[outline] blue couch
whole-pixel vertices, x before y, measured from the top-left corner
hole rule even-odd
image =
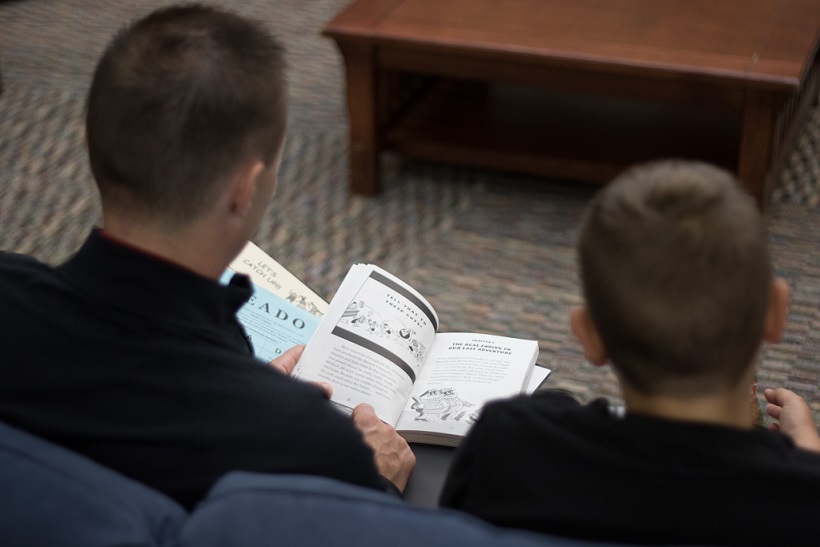
[[[187,517],[186,511],[171,499],[99,465],[86,458],[0,422],[0,545],[85,547],[109,545],[138,546],[174,546],[179,532]]]
[[[229,547],[337,545],[419,547],[466,545],[504,547],[582,546],[588,543],[497,528],[458,512],[414,507],[386,494],[319,477],[258,474],[241,472],[229,473],[215,485],[206,499],[190,514],[170,498],[103,467],[86,458],[0,422],[0,545],[7,546]]]

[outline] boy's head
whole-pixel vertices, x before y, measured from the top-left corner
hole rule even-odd
[[[286,84],[283,48],[257,23],[217,8],[191,4],[160,9],[122,29],[109,44],[97,66],[88,97],[86,123],[90,164],[106,208],[126,209],[131,213],[172,224],[189,221],[209,206],[229,178],[245,163],[257,159],[270,167],[283,141],[286,122]]]
[[[764,335],[773,280],[764,227],[756,203],[727,171],[702,163],[682,161],[661,161],[631,168],[601,190],[591,203],[578,241],[579,263],[588,316],[597,332],[598,340],[621,380],[644,395],[680,395],[714,393],[733,388],[748,375]]]

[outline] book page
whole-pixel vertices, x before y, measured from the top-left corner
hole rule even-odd
[[[320,322],[320,318],[314,315],[258,285],[253,284],[254,294],[237,312],[236,317],[250,339],[256,357],[269,362],[297,344],[307,344]],[[234,273],[229,270],[224,273],[220,281],[227,284]]]
[[[440,333],[436,338],[427,362],[418,379],[396,427],[408,440],[442,443],[424,437],[432,433],[432,437],[445,436],[462,437],[476,419],[481,408],[491,400],[513,396],[525,390],[538,354],[538,345],[536,341],[482,334],[456,333]],[[405,434],[412,431],[425,431],[425,435]]]
[[[248,242],[245,247],[229,266],[229,270],[249,276],[253,284],[260,287],[302,309],[318,317],[323,316],[328,306],[327,302],[308,287],[299,279],[252,242]]]
[[[531,375],[528,382],[528,386],[525,388],[524,392],[528,394],[532,394],[542,386],[553,370],[542,365],[537,364],[533,368]]]
[[[307,343],[320,323],[320,319],[327,309],[328,304],[285,268],[254,244],[250,241],[221,276],[220,282],[227,284],[236,272],[248,275],[255,291],[250,299],[237,313],[237,318],[251,340],[255,354],[260,360],[269,361],[296,345]]]
[[[333,388],[332,401],[349,411],[362,402],[371,403],[380,419],[393,425],[398,418],[432,344],[438,327],[438,318],[432,307],[420,294],[403,282],[378,267],[370,265],[355,265],[347,275],[293,373],[297,377],[308,380],[329,382]]]

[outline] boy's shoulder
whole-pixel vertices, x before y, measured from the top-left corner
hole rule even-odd
[[[591,415],[603,417],[612,416],[619,416],[618,405],[612,405],[606,398],[598,398],[587,404],[581,402],[567,390],[559,389],[542,389],[530,394],[517,396],[509,399],[499,400],[488,404],[483,412],[488,414],[532,412],[540,415]]]
[[[551,432],[571,431],[577,428],[584,429],[607,428],[607,422],[620,417],[617,408],[604,398],[599,398],[585,405],[567,391],[558,389],[545,389],[526,395],[520,395],[509,399],[499,400],[488,404],[482,411],[478,421],[473,429],[490,437],[497,435],[508,435],[518,431],[526,435],[527,431],[538,430],[541,437],[549,437]]]
[[[584,405],[569,393],[562,390],[541,390],[531,394],[492,403],[485,408],[475,428],[483,439],[497,441],[498,436],[527,438],[526,444],[541,447],[548,446],[550,454],[559,449],[551,442],[559,438],[574,446],[595,446],[623,456],[625,460],[639,459],[645,456],[647,451],[668,454],[667,464],[680,458],[701,461],[722,461],[727,465],[742,464],[744,458],[738,455],[739,449],[752,455],[754,464],[763,467],[792,467],[794,471],[803,470],[820,477],[820,454],[799,449],[785,435],[762,428],[746,430],[694,421],[672,420],[655,416],[636,414],[625,415],[624,408],[600,397]]]

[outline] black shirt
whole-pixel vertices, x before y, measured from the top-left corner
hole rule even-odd
[[[610,412],[603,398],[583,407],[564,393],[539,392],[534,395],[488,405],[457,452],[442,494],[441,505],[458,508],[500,525],[580,538],[636,543],[715,544],[803,544],[816,539],[816,519],[820,514],[820,455],[798,449],[784,436],[764,429],[744,430],[699,423],[674,421],[638,415],[620,417]]]
[[[172,496],[191,508],[220,476],[231,470],[301,473],[326,476],[369,487],[384,489],[370,451],[348,417],[335,410],[318,388],[286,377],[253,356],[234,314],[252,293],[247,279],[238,275],[228,286],[117,243],[94,230],[77,255],[55,269],[23,255],[0,253],[0,419],[74,450]]]

